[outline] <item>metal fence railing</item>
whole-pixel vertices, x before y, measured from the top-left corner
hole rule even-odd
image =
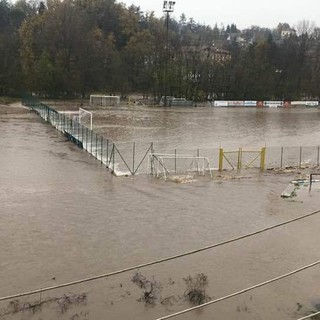
[[[228,161],[224,161],[222,166],[219,160],[221,157],[221,149],[201,149],[180,150],[174,149],[170,151],[167,145],[166,150],[156,150],[153,143],[143,145],[138,147],[135,143],[115,143],[110,139],[106,138],[102,133],[99,134],[80,122],[78,118],[73,119],[67,114],[57,112],[56,110],[42,103],[32,100],[28,101],[24,101],[24,105],[28,106],[43,119],[65,135],[71,141],[88,152],[99,161],[107,168],[117,176],[122,175],[134,175],[140,173],[149,173],[153,171],[150,155],[158,153],[172,155],[166,161],[166,174],[174,174],[190,170],[190,160],[187,156],[181,157],[181,154],[191,156],[196,159],[205,158],[208,163],[206,171],[211,174],[211,170],[230,170],[239,169],[239,151],[236,152],[224,151],[228,156]],[[265,148],[265,161],[263,169],[278,169],[291,167],[298,168],[318,167],[320,164],[320,146],[300,146],[298,147],[269,147]],[[261,161],[255,161],[250,154],[246,160],[246,152],[242,151],[241,156],[242,164],[240,169],[253,168],[261,168]],[[200,171],[196,165],[196,172]]]
[[[219,170],[232,169],[246,169],[250,167],[260,168],[261,170],[268,169],[282,169],[291,167],[292,168],[303,168],[319,166],[320,150],[320,146],[300,146],[298,147],[264,147],[259,150],[252,151],[240,148],[237,150],[225,150],[220,148],[219,155]]]
[[[152,151],[153,146],[152,142],[141,157],[137,153],[135,144],[134,142],[131,155],[130,154],[131,161],[128,160],[128,155],[123,153],[113,141],[104,137],[103,135],[97,133],[78,121],[74,120],[66,114],[60,113],[54,109],[44,104],[36,102],[31,103],[24,103],[29,107],[43,119],[65,135],[68,139],[89,153],[104,165],[116,175],[134,175],[140,172],[142,165],[145,161],[149,152]]]

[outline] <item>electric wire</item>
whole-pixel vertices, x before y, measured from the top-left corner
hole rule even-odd
[[[94,276],[69,282],[53,286],[46,287],[30,291],[7,296],[0,297],[0,301],[4,301],[30,295],[44,292],[71,286],[100,279],[109,277],[131,271],[173,260],[205,251],[211,249],[224,245],[228,244],[251,237],[286,225],[312,216],[320,213],[320,210],[319,210],[285,221],[281,223],[258,230],[248,234],[237,237],[214,244],[172,256],[137,265],[122,269],[116,271]]]
[[[172,318],[192,311],[198,309],[205,307],[209,305],[217,303],[231,298],[242,294],[255,289],[269,284],[293,275],[300,272],[313,267],[320,264],[320,260],[318,261],[313,263],[295,270],[280,276],[274,278],[255,285],[239,291],[211,301],[204,303],[200,305],[189,308],[169,315],[158,318],[155,320],[164,320]],[[306,318],[301,318],[304,319]]]

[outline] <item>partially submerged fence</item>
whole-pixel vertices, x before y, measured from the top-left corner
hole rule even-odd
[[[266,147],[264,147],[260,150],[244,150],[240,148],[236,151],[226,151],[222,148],[220,148],[219,153],[219,171],[223,171],[223,165],[224,159],[228,163],[233,171],[236,167],[239,170],[243,168],[247,169],[251,167],[257,167],[257,160],[260,166],[258,166],[261,170],[265,170],[266,151]],[[236,163],[231,161],[230,155],[236,155]],[[246,155],[248,159],[244,160]]]
[[[73,142],[79,147],[85,150],[93,156],[109,169],[116,175],[134,175],[138,172],[147,156],[153,150],[153,146],[152,142],[141,158],[138,157],[135,151],[135,143],[133,143],[132,158],[130,162],[123,154],[112,140],[108,139],[92,130],[83,124],[80,123],[77,116],[75,121],[66,113],[59,113],[54,109],[42,103],[28,103],[27,105],[43,119],[65,135],[69,140]]]
[[[320,163],[320,146],[300,146],[298,147],[264,147],[259,150],[252,150],[240,148],[237,150],[227,150],[220,148],[218,152],[219,155],[218,166],[219,171],[226,170],[236,170],[254,168],[259,168],[260,170],[271,169],[284,169],[292,168],[301,169],[306,168],[319,167]]]
[[[42,118],[62,133],[71,141],[88,152],[98,160],[107,168],[116,175],[134,175],[138,173],[150,173],[157,177],[162,176],[166,177],[171,174],[184,174],[192,172],[201,175],[207,174],[212,176],[212,170],[238,170],[252,168],[258,168],[262,170],[292,167],[299,168],[312,167],[319,166],[320,156],[320,146],[306,147],[273,147],[263,148],[259,150],[245,150],[241,148],[235,151],[227,151],[224,149],[207,149],[179,150],[175,149],[170,151],[167,146],[165,152],[160,153],[156,152],[153,143],[138,148],[134,142],[129,146],[127,143],[124,148],[121,143],[115,143],[110,139],[106,138],[103,133],[98,133],[88,127],[80,121],[79,117],[72,118],[70,114],[64,113],[60,113],[54,109],[42,103],[32,101],[28,101],[23,103],[28,106]]]

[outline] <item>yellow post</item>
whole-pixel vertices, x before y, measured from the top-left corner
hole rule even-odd
[[[221,172],[223,169],[223,159],[224,153],[223,148],[220,148],[219,151],[219,171]]]
[[[261,171],[265,170],[265,166],[266,154],[266,147],[263,147],[261,150],[260,166]]]
[[[238,154],[238,158],[237,169],[240,170],[242,166],[242,148],[239,148]]]

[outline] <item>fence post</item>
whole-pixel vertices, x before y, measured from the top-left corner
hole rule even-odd
[[[90,132],[91,140],[90,138],[91,142],[90,149],[91,156],[92,155],[92,151],[93,137],[92,139],[93,134],[92,136],[93,131],[91,129]]]
[[[242,148],[239,148],[238,155],[238,160],[237,169],[240,170],[242,166]]]
[[[113,167],[112,168],[114,174],[115,168],[115,144],[113,143],[112,153],[113,157]]]
[[[86,150],[88,153],[88,146],[87,148],[88,138],[88,129],[86,126]]]
[[[224,153],[223,148],[220,148],[219,151],[219,171],[221,172],[223,169],[223,161]]]
[[[266,153],[266,147],[263,147],[261,150],[260,161],[260,165],[261,171],[264,171],[265,167]]]
[[[283,150],[284,152],[283,147],[281,147],[281,155],[280,164],[280,168],[284,167],[283,166]]]
[[[299,168],[301,168],[302,158],[302,146],[300,146],[300,150],[299,163]]]
[[[135,168],[134,170],[135,166],[135,142],[133,142],[133,160],[132,169],[133,167],[132,172],[134,176]]]
[[[82,124],[81,127],[81,140],[83,145],[84,135],[84,131],[83,133],[84,129],[83,131],[84,126]]]
[[[109,139],[107,139],[107,143],[106,158],[106,162],[108,165],[109,167]]]
[[[318,150],[317,159],[317,166],[319,166],[319,162],[320,150],[320,146],[318,146]]]
[[[97,134],[95,134],[96,136],[96,149],[95,156],[97,159],[98,152],[97,147],[98,143],[98,139]]]
[[[79,142],[80,140],[80,124],[78,120],[77,122],[77,138]]]
[[[150,148],[150,149],[152,156],[150,160],[150,167],[151,165],[150,171],[153,176],[154,172],[154,161],[153,156],[154,152],[153,143],[152,141]]]
[[[177,154],[177,150],[175,149],[174,148],[174,153],[175,157],[174,162],[175,172],[176,174],[177,164],[177,157],[176,159]]]
[[[100,152],[101,158],[101,163],[103,163],[103,138],[101,135],[101,154]]]
[[[197,173],[200,174],[199,171],[199,163],[200,151],[198,147],[197,152]]]

